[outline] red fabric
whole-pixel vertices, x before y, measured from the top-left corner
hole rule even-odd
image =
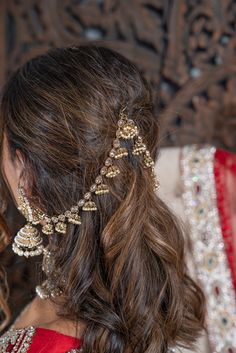
[[[80,347],[80,343],[79,339],[74,338],[49,329],[40,328],[36,328],[36,330],[32,340],[32,342],[29,349],[27,353],[65,353],[72,349],[79,349]]]
[[[236,155],[226,151],[218,149],[215,154],[214,165],[214,171],[216,187],[217,197],[217,204],[219,212],[222,232],[223,237],[225,246],[225,250],[227,255],[229,266],[231,271],[232,279],[233,284],[236,292]]]

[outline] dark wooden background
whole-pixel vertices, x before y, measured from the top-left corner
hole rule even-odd
[[[153,86],[158,115],[161,126],[161,146],[176,146],[195,143],[210,143],[236,152],[236,1],[232,0],[82,0],[0,0],[0,86],[2,86],[12,70],[30,58],[45,51],[52,46],[62,46],[89,41],[96,41],[117,50],[137,63]],[[14,258],[9,252],[6,262],[9,268],[12,304],[15,313],[28,300],[34,286],[34,266],[29,266],[27,260]]]

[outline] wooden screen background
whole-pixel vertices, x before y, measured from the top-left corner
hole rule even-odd
[[[52,46],[62,46],[94,41],[117,50],[132,60],[138,65],[152,85],[161,128],[161,146],[176,146],[195,143],[210,143],[236,152],[236,2],[232,0],[82,0],[0,0],[0,87],[4,84],[10,72],[28,59],[45,51]],[[4,257],[4,261],[7,265],[10,282],[12,307],[15,313],[29,300],[29,294],[33,293],[35,273],[35,266],[31,266],[32,261],[16,258],[10,250]]]

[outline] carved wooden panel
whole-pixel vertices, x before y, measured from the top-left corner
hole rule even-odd
[[[235,72],[236,68],[235,49],[236,37],[235,30],[236,4],[234,0],[173,0],[50,0],[11,0],[2,2],[4,26],[1,44],[4,55],[4,62],[0,69],[1,84],[10,71],[31,57],[43,52],[52,46],[60,46],[87,41],[98,41],[119,51],[136,62],[151,82],[156,96],[156,102],[162,126],[162,145],[177,145],[196,142],[209,142],[232,149],[236,149],[235,121],[236,117],[235,96]]]
[[[235,0],[65,0],[1,0],[0,5],[0,82],[1,86],[12,70],[30,58],[45,51],[52,46],[61,46],[88,41],[95,41],[117,50],[138,64],[152,85],[155,95],[155,102],[161,126],[161,145],[180,145],[194,143],[210,143],[236,151],[236,4]]]

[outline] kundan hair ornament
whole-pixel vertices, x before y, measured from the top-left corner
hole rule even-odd
[[[68,224],[80,225],[82,221],[82,211],[87,212],[93,212],[98,210],[92,194],[101,195],[109,193],[109,188],[106,182],[106,178],[113,178],[117,176],[121,173],[119,167],[115,164],[116,160],[126,157],[129,153],[126,147],[122,146],[122,141],[129,140],[133,141],[132,155],[140,157],[144,168],[150,168],[153,181],[154,190],[159,187],[159,183],[156,178],[154,170],[154,162],[142,138],[139,133],[139,129],[133,120],[128,118],[124,108],[119,114],[118,127],[109,155],[105,161],[104,165],[100,170],[99,175],[95,178],[95,182],[79,201],[68,210],[61,214],[50,217],[46,214],[32,207],[26,196],[23,188],[19,187],[20,210],[27,220],[27,224],[18,232],[14,240],[13,247],[13,251],[19,255],[28,257],[42,254],[44,250],[41,237],[35,225],[42,223],[42,234],[51,235],[56,233],[66,234]]]

